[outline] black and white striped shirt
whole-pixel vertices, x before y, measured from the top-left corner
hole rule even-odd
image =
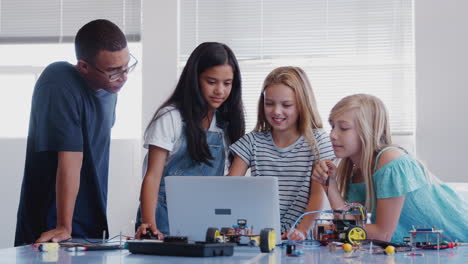
[[[271,176],[278,177],[280,202],[280,210],[282,233],[286,232],[294,223],[298,217],[306,211],[309,197],[310,181],[314,162],[318,160],[306,139],[302,136],[293,144],[285,148],[280,148],[276,146],[270,132],[251,132],[240,139],[229,148],[233,153],[243,159],[251,169],[251,176]],[[314,132],[320,157],[320,160],[329,159],[335,159],[333,150],[329,136],[326,132],[321,129]]]

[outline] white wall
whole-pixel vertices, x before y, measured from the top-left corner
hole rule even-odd
[[[16,224],[16,217],[23,175],[25,157],[26,143],[26,139],[0,139],[0,170],[1,174],[0,176],[2,184],[0,184],[0,207],[2,212],[2,216],[0,219],[0,237],[2,238],[0,241],[0,248],[13,247]]]
[[[107,211],[110,237],[117,236],[121,231],[123,235],[134,236],[134,222],[135,222],[142,177],[141,168],[141,141],[136,139],[115,139],[111,141],[110,158],[108,194],[108,206]]]
[[[160,1],[144,1],[143,12],[142,42],[143,50],[143,85],[142,98],[143,102],[142,115],[142,125],[144,130],[156,110],[169,96],[176,86],[177,76],[178,36],[177,15],[177,11],[178,1],[168,0],[162,0]]]
[[[460,0],[415,0],[416,97],[417,109],[416,153],[437,176],[445,181],[460,182],[468,182],[465,164],[467,159],[468,141],[468,119],[467,115],[468,95],[468,17],[465,12],[468,8],[468,1]]]

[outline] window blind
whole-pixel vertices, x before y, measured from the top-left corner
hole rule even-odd
[[[306,71],[313,87],[322,119],[326,125],[330,110],[342,97],[356,93],[369,93],[377,96],[383,100],[390,112],[392,133],[413,134],[415,125],[415,103],[413,25],[413,2],[409,0],[390,0],[384,1],[362,0],[327,0],[319,1],[297,0],[282,1],[264,0],[180,0],[180,45],[179,64],[182,69],[189,55],[198,44],[207,41],[216,41],[225,43],[231,47],[239,60],[243,82],[243,98],[246,109],[247,129],[251,130],[256,123],[257,103],[264,78],[274,68],[287,65],[298,66]]]
[[[49,0],[0,0],[0,43],[52,43],[73,42],[78,29],[88,22],[95,19],[107,19],[118,25],[126,35],[128,41],[139,41],[141,38],[141,0],[121,0],[117,1],[107,0],[95,1],[97,0],[82,0],[78,1],[68,0],[57,0],[53,1]]]

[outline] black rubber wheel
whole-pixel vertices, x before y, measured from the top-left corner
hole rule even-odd
[[[216,243],[216,233],[218,232],[219,235],[219,231],[218,228],[211,227],[207,229],[206,235],[206,239],[205,239],[207,243]]]

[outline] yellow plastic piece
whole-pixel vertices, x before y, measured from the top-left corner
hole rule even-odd
[[[39,251],[48,252],[54,252],[58,251],[59,245],[58,243],[41,243],[38,247]]]
[[[354,227],[349,231],[348,236],[348,240],[351,244],[355,245],[359,245],[361,244],[361,240],[365,240],[367,238],[366,233],[364,229],[360,227]]]
[[[385,249],[385,253],[388,255],[394,255],[395,253],[395,247],[393,246],[387,246]]]
[[[221,235],[219,230],[216,230],[214,236],[214,241],[217,241],[224,242],[224,237]]]
[[[344,251],[346,252],[350,252],[353,248],[351,244],[347,243],[345,243],[344,245],[343,243],[343,247],[342,245]]]
[[[268,246],[270,250],[270,251],[274,249],[276,244],[276,235],[274,230],[272,230],[271,232],[270,230],[268,242]]]

